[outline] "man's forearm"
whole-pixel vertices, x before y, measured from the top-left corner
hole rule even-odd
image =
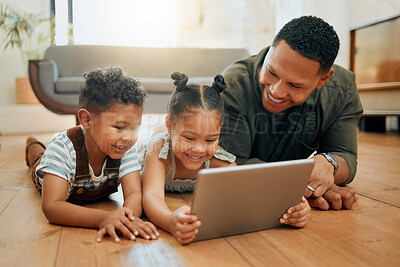
[[[346,161],[341,157],[337,155],[333,155],[338,162],[339,162],[339,166],[337,171],[334,176],[334,180],[336,185],[340,185],[344,183],[348,180],[349,176],[349,168]]]

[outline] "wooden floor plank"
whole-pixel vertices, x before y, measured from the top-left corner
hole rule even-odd
[[[14,170],[16,171],[9,170],[1,171],[0,180],[0,189],[18,190],[25,187],[26,188],[34,188],[34,186],[30,176],[30,174],[27,168],[26,169],[24,168],[25,169]]]
[[[365,179],[365,176],[360,175],[354,179],[352,183],[347,186],[349,187],[356,191],[357,194],[362,194],[370,192],[382,191],[391,190],[396,190],[399,188],[398,187],[385,184],[381,183],[380,181],[376,181]]]
[[[43,214],[40,207],[40,197],[35,191],[30,188],[22,188],[13,200],[2,213],[0,217],[0,266],[31,266],[35,265],[46,266],[54,266],[55,261],[57,254],[61,231],[61,227],[49,224]]]
[[[363,194],[366,196],[383,202],[388,203],[399,208],[400,208],[400,189],[396,189],[394,190],[389,190],[379,191],[367,193]]]
[[[19,137],[9,136],[0,136],[0,145],[1,143],[0,150],[0,170],[2,170],[6,168],[10,163],[14,162],[14,163],[19,165],[20,161],[14,159],[20,159],[23,154],[21,156],[21,141],[25,138],[23,137],[17,136]]]
[[[9,190],[1,189],[0,187],[0,216],[2,213],[12,200],[14,198],[18,191],[14,190]]]
[[[366,266],[364,265],[376,266],[384,263],[387,266],[394,266],[395,262],[400,262],[400,252],[398,249],[400,246],[400,229],[398,226],[400,223],[400,212],[399,208],[364,197],[360,196],[359,202],[354,206],[352,210],[330,211],[326,212],[313,210],[312,220],[306,228],[307,235],[320,244],[334,251],[338,259],[343,258],[357,266]]]

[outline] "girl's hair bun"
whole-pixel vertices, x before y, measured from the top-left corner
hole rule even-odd
[[[171,74],[171,78],[174,80],[174,84],[176,87],[176,91],[181,91],[185,88],[188,81],[188,76],[182,73],[178,72],[175,72]]]
[[[222,75],[219,74],[214,77],[214,81],[212,85],[212,87],[216,89],[219,92],[217,93],[221,93],[224,89],[225,90],[227,86],[226,85],[224,79]]]

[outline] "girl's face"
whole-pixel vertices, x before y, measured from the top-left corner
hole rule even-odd
[[[175,118],[173,123],[167,115],[166,119],[166,125],[172,140],[172,149],[177,161],[177,166],[181,165],[188,170],[198,170],[203,168],[204,162],[210,159],[215,153],[218,147],[219,137],[222,125],[221,121],[222,119],[220,114],[215,111],[206,111],[202,109],[198,109],[191,112],[187,112],[182,114]]]

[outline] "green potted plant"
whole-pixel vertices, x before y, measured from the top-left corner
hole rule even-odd
[[[26,70],[27,68],[28,61],[32,59],[42,59],[45,51],[50,43],[50,36],[38,31],[38,26],[49,19],[44,19],[41,15],[23,11],[11,5],[0,3],[0,28],[3,32],[3,50],[10,48],[18,48]],[[16,78],[16,87],[17,103],[39,103],[34,95],[27,77]]]

